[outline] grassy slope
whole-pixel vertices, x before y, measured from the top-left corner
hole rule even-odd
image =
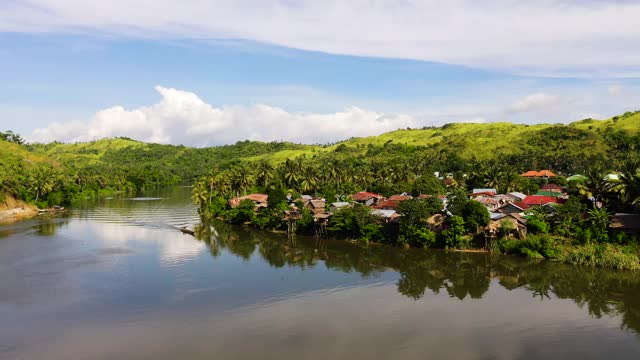
[[[465,158],[489,159],[497,152],[506,154],[532,150],[536,147],[526,144],[527,140],[542,130],[563,126],[590,131],[597,138],[597,131],[604,131],[608,129],[623,130],[635,133],[640,133],[640,112],[624,118],[603,120],[585,120],[566,125],[541,124],[537,125],[525,125],[501,122],[480,124],[470,123],[463,123],[451,124],[440,128],[418,129],[407,130],[402,129],[386,133],[381,135],[362,138],[354,138],[340,143],[347,146],[357,148],[364,153],[369,145],[381,146],[387,143],[402,144],[418,146],[435,146],[448,145],[458,150],[460,155]],[[315,147],[315,149],[295,150],[253,157],[249,160],[258,160],[265,159],[274,163],[283,161],[289,157],[295,157],[303,155],[311,156],[315,153],[334,151],[339,144],[327,147]],[[591,151],[604,151],[601,142],[585,142]]]
[[[24,160],[27,164],[32,163],[48,163],[54,166],[59,166],[59,163],[44,154],[40,154],[28,151],[23,147],[16,144],[0,140],[0,162],[4,159],[10,159],[15,160],[20,159]]]
[[[316,154],[333,151],[342,144],[354,149],[363,154],[369,146],[381,146],[388,143],[422,146],[446,147],[454,149],[464,158],[475,157],[479,159],[491,158],[496,152],[507,154],[516,152],[533,150],[540,145],[531,145],[526,142],[543,130],[563,126],[589,131],[593,135],[587,140],[580,140],[589,151],[604,151],[601,142],[596,141],[602,132],[609,129],[624,130],[634,133],[640,133],[640,113],[604,120],[583,120],[567,125],[554,125],[550,124],[526,125],[507,123],[464,124],[452,124],[439,128],[418,129],[412,130],[401,129],[377,136],[350,139],[335,145],[329,146],[300,145],[293,148],[251,156],[238,156],[248,161],[266,160],[272,163],[278,163],[287,159],[304,155],[310,157]],[[126,139],[106,139],[92,142],[75,144],[62,144],[58,143],[36,146],[36,153],[29,156],[51,157],[62,162],[74,162],[93,163],[100,162],[107,151],[128,148],[144,148],[149,146],[144,143]],[[177,154],[188,150],[175,150]]]

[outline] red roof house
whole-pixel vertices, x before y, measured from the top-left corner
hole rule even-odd
[[[537,206],[544,205],[550,203],[554,203],[558,204],[561,203],[561,200],[557,198],[549,196],[537,195],[530,195],[532,196],[528,196],[520,203],[522,203],[529,206]]]
[[[531,170],[526,172],[522,174],[521,175],[521,176],[526,177],[536,177],[538,176],[538,172],[534,170]]]
[[[365,205],[370,206],[375,204],[383,200],[385,198],[382,195],[369,192],[358,192],[352,196],[353,201],[354,201],[365,204]]]
[[[542,170],[538,172],[538,177],[554,177],[557,175],[555,174],[549,170]]]

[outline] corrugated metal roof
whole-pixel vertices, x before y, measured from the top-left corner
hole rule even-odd
[[[472,193],[474,194],[485,193],[490,193],[497,194],[497,190],[493,188],[480,188],[478,189],[473,189]]]
[[[394,210],[389,210],[375,209],[370,212],[373,214],[381,216],[385,218],[390,218],[396,214],[396,211]]]
[[[522,200],[526,198],[527,195],[524,194],[520,192],[512,192],[507,194],[518,198]]]

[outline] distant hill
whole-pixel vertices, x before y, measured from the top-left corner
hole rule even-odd
[[[483,160],[495,158],[498,154],[505,155],[526,152],[543,152],[549,155],[603,155],[611,149],[606,137],[619,131],[632,136],[640,134],[640,112],[630,112],[607,120],[586,119],[566,125],[552,124],[524,125],[504,122],[494,123],[454,123],[438,127],[419,129],[402,129],[366,138],[354,138],[330,145],[300,145],[287,142],[272,142],[242,141],[235,144],[206,148],[191,148],[183,146],[149,144],[125,138],[106,139],[84,143],[67,144],[63,143],[37,144],[31,146],[35,156],[50,157],[63,163],[94,164],[116,161],[123,163],[135,162],[172,164],[183,169],[179,172],[186,174],[199,173],[199,169],[192,171],[184,167],[206,168],[219,164],[247,161],[266,160],[274,164],[300,156],[310,157],[346,148],[350,149],[350,153],[363,155],[373,147],[381,147],[389,144],[428,148],[439,151],[453,151],[462,158]]]

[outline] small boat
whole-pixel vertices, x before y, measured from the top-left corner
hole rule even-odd
[[[178,229],[182,232],[182,233],[190,235],[195,235],[195,231],[190,229],[189,229],[185,226]]]
[[[38,212],[41,213],[52,213],[64,211],[65,208],[61,206],[53,206],[53,207],[45,209],[38,209]]]

